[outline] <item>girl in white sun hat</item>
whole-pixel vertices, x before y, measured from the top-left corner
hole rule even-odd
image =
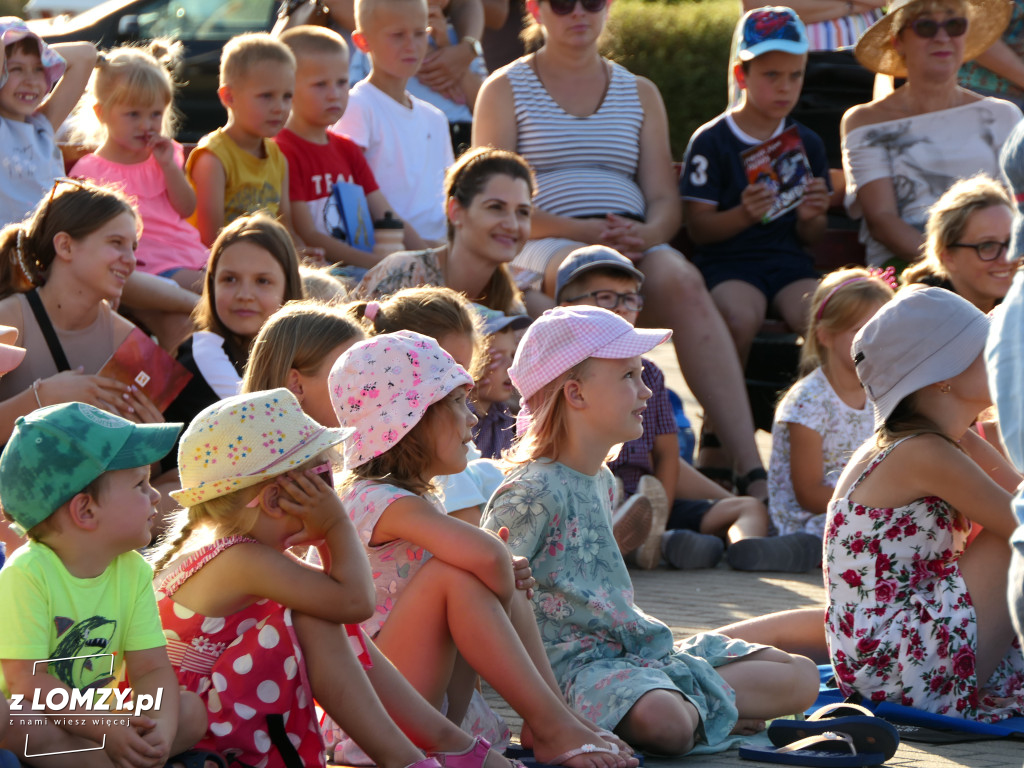
[[[439,717],[431,721],[432,708],[418,696],[354,625],[372,611],[372,578],[357,535],[333,488],[330,453],[352,430],[324,427],[304,414],[294,394],[282,388],[226,398],[201,412],[182,436],[178,454],[183,489],[172,494],[184,509],[156,568],[160,571],[197,532],[211,533],[213,541],[192,551],[159,577],[158,602],[170,656],[181,686],[200,695],[207,707],[209,729],[200,746],[222,753],[233,763],[279,768],[292,765],[325,766],[325,750],[313,701],[348,731],[381,768],[441,768],[440,758],[448,768],[507,768],[510,764]],[[313,568],[286,553],[290,545],[314,544],[325,567]],[[391,720],[390,711],[404,724],[402,730]],[[437,750],[428,759],[421,750]]]
[[[337,360],[328,381],[340,425],[355,429],[343,448],[346,477],[339,490],[364,544],[374,573],[376,610],[361,626],[424,697],[440,706],[447,690],[451,709],[464,708],[472,686],[449,685],[459,655],[523,717],[537,761],[580,768],[634,768],[638,761],[623,751],[625,745],[575,716],[563,699],[544,654],[528,599],[534,583],[525,560],[514,560],[501,538],[445,513],[433,492],[433,478],[463,471],[467,463],[466,447],[476,420],[465,402],[473,380],[433,339],[410,331],[397,331],[355,344]]]
[[[729,734],[760,729],[766,719],[804,710],[814,700],[818,686],[817,670],[809,659],[715,634],[699,635],[675,647],[670,629],[635,606],[631,580],[611,534],[612,473],[603,462],[615,446],[641,436],[645,403],[652,393],[641,380],[641,356],[669,338],[670,331],[637,329],[616,314],[598,307],[578,306],[548,310],[526,330],[509,373],[522,396],[518,442],[513,449],[513,461],[519,464],[490,500],[482,525],[490,530],[509,529],[509,549],[529,559],[538,584],[533,606],[550,663],[572,706],[638,749],[665,755],[724,750],[730,746]]]

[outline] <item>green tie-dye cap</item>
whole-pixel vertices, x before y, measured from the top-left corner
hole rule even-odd
[[[74,402],[42,408],[17,419],[12,436],[0,456],[0,506],[26,532],[52,515],[55,511],[105,472],[144,466],[163,458],[172,447],[183,425],[179,423],[137,424],[84,403]]]

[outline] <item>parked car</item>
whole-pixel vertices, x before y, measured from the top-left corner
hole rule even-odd
[[[217,97],[218,73],[221,50],[229,39],[244,32],[270,30],[276,17],[278,0],[110,0],[75,16],[28,21],[29,26],[47,41],[53,43],[87,40],[104,49],[157,37],[172,37],[181,41],[185,48],[184,64],[178,76],[183,84],[177,95],[176,104],[184,119],[177,137],[181,142],[194,142],[226,121],[226,114]]]
[[[28,0],[24,7],[25,18],[48,18],[63,15],[72,15],[83,12],[99,4],[99,0]]]

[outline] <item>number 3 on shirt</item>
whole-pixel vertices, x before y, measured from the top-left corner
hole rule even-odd
[[[692,171],[690,175],[690,182],[695,186],[703,186],[708,180],[707,174],[708,162],[707,158],[701,155],[695,155],[691,161]]]

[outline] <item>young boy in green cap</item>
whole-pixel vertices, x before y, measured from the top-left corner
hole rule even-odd
[[[12,437],[0,455],[0,504],[6,517],[30,539],[14,553],[0,573],[0,688],[10,702],[9,728],[0,744],[29,764],[45,764],[47,753],[77,753],[74,764],[160,766],[198,741],[206,730],[205,709],[197,696],[179,692],[178,681],[168,659],[152,585],[152,569],[136,550],[149,544],[159,495],[149,483],[150,466],[172,448],[182,424],[136,424],[83,403],[67,403],[37,410],[17,420]],[[116,690],[126,678],[131,690]]]

